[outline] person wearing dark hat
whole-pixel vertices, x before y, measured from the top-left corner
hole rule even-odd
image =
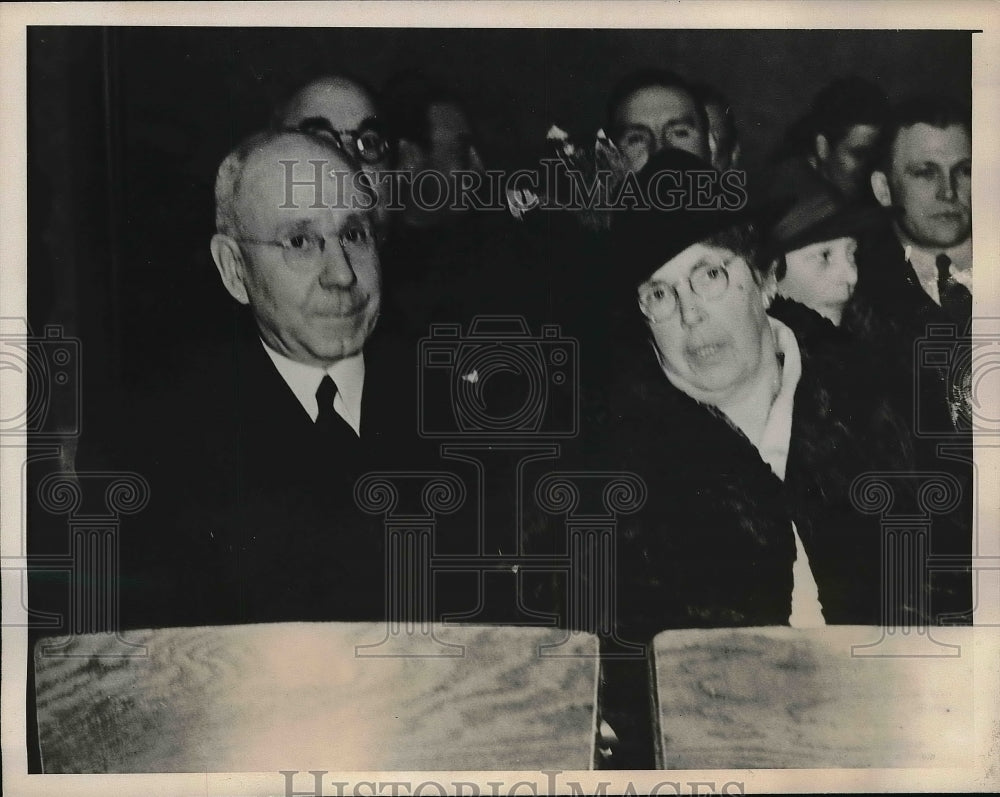
[[[766,257],[773,261],[779,292],[768,313],[792,328],[801,347],[835,361],[849,363],[852,371],[864,375],[864,391],[884,397],[909,430],[953,430],[948,382],[931,372],[918,379],[914,366],[914,341],[905,334],[896,319],[878,311],[868,295],[854,291],[859,274],[855,258],[859,240],[886,223],[886,214],[879,209],[844,205],[831,201],[827,195],[819,194],[796,203],[770,230],[767,236]],[[937,437],[932,440],[913,436],[914,458],[922,471],[948,471],[968,485],[972,473],[957,462],[944,460],[937,453]],[[956,527],[948,534],[963,534],[969,530],[968,520],[956,515],[947,521]]]
[[[870,346],[880,335],[891,334],[891,329],[854,290],[859,277],[856,259],[859,237],[884,223],[884,214],[874,207],[849,205],[827,192],[820,191],[793,202],[765,232],[764,257],[771,262],[777,282],[777,295],[768,312],[793,329],[801,345],[839,345],[846,348],[843,355],[862,360],[877,360]]]
[[[880,313],[869,295],[854,291],[858,280],[857,254],[859,241],[886,224],[888,215],[879,208],[845,205],[822,192],[795,203],[767,232],[764,256],[772,262],[777,282],[777,296],[768,313],[792,328],[801,346],[824,349],[828,356],[851,360],[858,369],[868,369],[868,385],[890,399],[895,409],[911,428],[917,428],[913,412],[915,404],[921,407],[924,426],[930,420],[935,428],[951,427],[948,397],[943,380],[914,379],[913,344],[890,315]],[[921,389],[915,402],[913,388]]]
[[[844,207],[828,194],[819,193],[798,201],[770,232],[770,254],[774,255],[778,295],[805,305],[836,326],[840,325],[846,308],[853,295],[857,279],[855,256],[857,246],[856,233],[878,223],[879,214],[872,209]]]
[[[800,347],[791,328],[766,313],[777,283],[757,244],[754,221],[763,215],[746,209],[725,210],[721,202],[716,210],[638,210],[622,212],[613,229],[622,281],[617,301],[636,303],[640,323],[622,332],[614,373],[607,375],[607,408],[592,464],[596,469],[632,471],[647,483],[645,506],[618,521],[614,640],[604,644],[602,716],[619,737],[610,757],[612,766],[650,766],[652,726],[643,659],[618,660],[620,641],[644,644],[666,629],[766,625],[879,624],[884,616],[880,529],[877,519],[857,511],[849,491],[855,477],[873,470],[906,470],[913,467],[908,430],[881,396],[872,394],[849,364]],[[704,165],[685,153],[667,149],[652,158],[638,178],[647,193],[664,172],[682,176]],[[888,607],[896,623],[918,622],[919,601]]]

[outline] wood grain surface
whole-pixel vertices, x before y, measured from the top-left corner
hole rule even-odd
[[[928,643],[884,645],[854,651],[875,654],[892,652],[908,654],[898,657],[852,656],[852,647],[880,640],[881,628],[834,626],[819,629],[761,628],[661,632],[654,641],[655,671],[658,706],[658,763],[667,769],[873,767],[941,767],[970,765],[974,735],[973,698],[974,628],[933,628],[933,640],[960,646],[959,655],[940,657],[926,653],[957,652]],[[893,642],[915,642],[897,637]]]
[[[587,769],[592,766],[597,668],[597,639],[544,628],[435,626],[433,635],[451,648],[428,641],[425,635],[393,637],[391,646],[378,644],[387,636],[385,623],[286,623],[262,625],[146,630],[125,633],[127,640],[148,646],[145,658],[107,656],[120,649],[105,635],[77,636],[59,656],[40,655],[45,639],[36,646],[37,708],[43,770],[47,773],[120,772],[203,772],[292,770]],[[540,646],[566,640],[561,646],[539,656]],[[427,657],[420,654],[445,651],[450,657]]]

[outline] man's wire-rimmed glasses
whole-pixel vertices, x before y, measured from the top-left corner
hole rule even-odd
[[[241,243],[280,248],[286,264],[292,269],[298,271],[308,271],[313,269],[326,248],[328,241],[328,237],[311,230],[301,230],[277,239],[260,239],[244,237],[234,238]],[[348,263],[352,265],[364,258],[372,258],[376,250],[375,234],[370,223],[366,220],[350,221],[337,235],[337,241]]]
[[[339,148],[366,164],[371,165],[381,162],[389,152],[389,141],[374,118],[367,119],[358,129],[335,129],[325,117],[309,117],[302,120],[296,127],[298,131],[331,139]]]

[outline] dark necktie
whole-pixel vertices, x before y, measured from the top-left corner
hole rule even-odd
[[[963,285],[955,280],[950,273],[951,260],[949,256],[943,253],[937,256],[935,261],[938,273],[938,278],[937,282],[941,306],[951,318],[963,327],[967,324],[972,314],[972,296],[970,291]]]
[[[334,410],[334,399],[338,392],[337,385],[327,373],[321,381],[316,393],[318,408],[318,414],[316,424],[317,433],[323,437],[325,444],[340,447],[347,445],[357,445],[358,437],[351,426]]]

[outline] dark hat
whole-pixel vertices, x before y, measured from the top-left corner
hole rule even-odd
[[[636,177],[642,200],[637,206],[616,211],[612,223],[612,239],[617,259],[614,265],[630,282],[629,287],[633,288],[647,279],[654,271],[690,246],[721,232],[760,220],[766,209],[749,207],[745,190],[738,181],[726,178],[701,159],[685,151],[667,148],[653,155]]]
[[[817,191],[799,198],[790,208],[768,231],[765,237],[765,249],[768,257],[775,257],[812,244],[855,235],[862,231],[884,224],[887,213],[879,207],[848,205],[831,192]]]

